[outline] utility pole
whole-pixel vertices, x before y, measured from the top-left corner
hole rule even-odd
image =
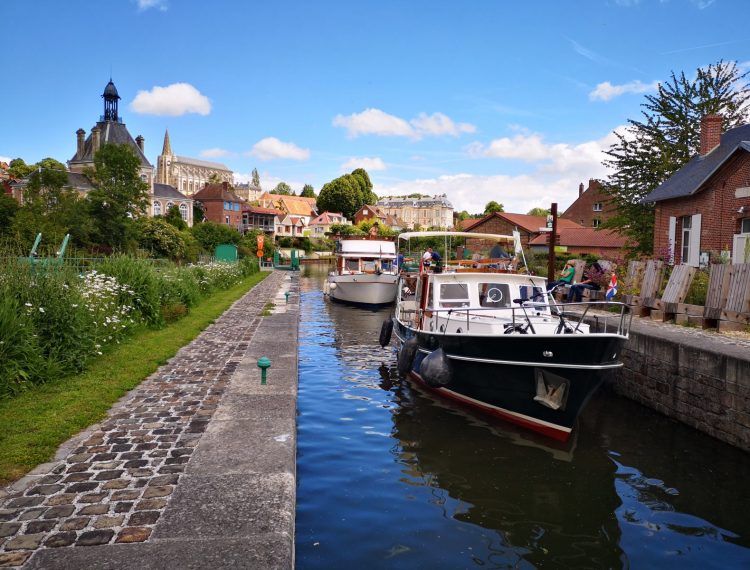
[[[547,228],[549,228],[551,222],[551,230],[549,240],[548,271],[547,279],[552,282],[555,278],[555,248],[557,228],[557,203],[551,203],[551,214],[548,218]]]

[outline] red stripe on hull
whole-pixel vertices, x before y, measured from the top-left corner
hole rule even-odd
[[[419,374],[412,371],[408,375],[417,382],[420,386],[441,397],[457,403],[465,407],[480,411],[485,414],[497,417],[561,442],[565,442],[569,439],[571,432],[553,426],[535,422],[532,420],[506,412],[501,409],[487,405],[482,405],[476,401],[467,399],[456,393],[448,391],[444,389],[435,388],[426,383]]]

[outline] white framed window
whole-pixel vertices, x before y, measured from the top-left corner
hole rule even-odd
[[[166,206],[166,212],[168,213],[174,205],[174,203],[170,201],[169,201]]]
[[[161,204],[159,201],[155,200],[153,203],[153,216],[157,216],[162,214],[162,209]]]
[[[593,206],[593,211],[597,212],[601,212],[603,210],[602,203],[594,203]]]
[[[181,203],[179,207],[179,209],[181,216],[184,221],[188,221],[188,207],[185,203]]]
[[[690,248],[692,224],[692,216],[684,216],[681,218],[682,238],[681,259],[684,264],[690,257]]]
[[[601,226],[601,219],[597,218],[593,218],[592,221],[592,227],[596,228]]]

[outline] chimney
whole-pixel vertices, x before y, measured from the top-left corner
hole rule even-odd
[[[579,185],[579,197],[583,194],[584,190],[584,186],[582,182]]]
[[[84,154],[85,135],[85,131],[81,128],[76,131],[77,139],[77,148],[76,159],[81,160]]]
[[[144,143],[145,139],[142,135],[138,135],[135,140],[139,148],[142,153],[144,152]]]
[[[98,126],[92,127],[92,154],[95,154],[99,150],[100,146],[100,130]]]
[[[722,116],[717,114],[710,114],[702,117],[701,122],[700,145],[700,155],[703,156],[707,154],[720,144],[722,120]]]

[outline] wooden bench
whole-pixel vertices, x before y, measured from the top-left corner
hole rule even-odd
[[[719,330],[745,330],[750,323],[750,263],[732,265],[730,269],[730,274],[726,305],[721,314],[721,320],[719,323]]]
[[[726,264],[713,264],[710,268],[709,281],[705,303],[702,316],[701,325],[703,329],[712,328],[718,328],[718,324],[721,319],[721,313],[727,302],[731,270],[732,265]]]
[[[640,307],[639,315],[643,317],[650,315],[651,307],[655,305],[657,296],[663,282],[664,270],[663,260],[650,260],[646,262],[644,274],[640,290],[640,294],[633,304],[634,305]]]
[[[661,299],[650,298],[648,303],[645,304],[647,308],[651,309],[650,314],[651,318],[655,320],[666,321],[674,319],[676,314],[686,311],[684,302],[697,269],[696,267],[686,264],[682,264],[674,267],[662,295]]]
[[[627,272],[622,284],[622,289],[623,293],[622,297],[625,304],[632,305],[638,305],[640,301],[640,296],[635,294],[634,291],[639,291],[643,280],[646,262],[633,260],[629,262]]]

